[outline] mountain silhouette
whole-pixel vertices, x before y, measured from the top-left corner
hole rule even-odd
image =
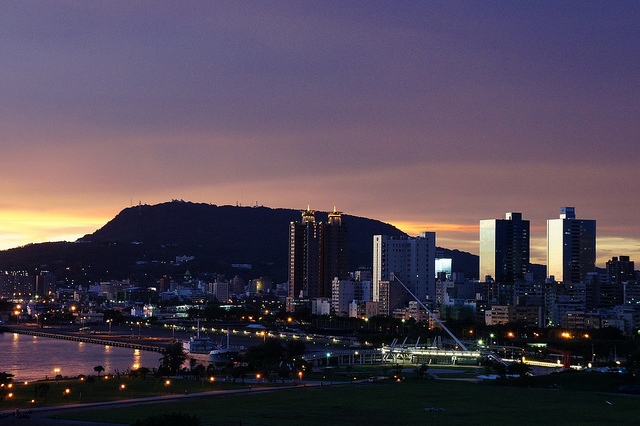
[[[101,228],[72,243],[39,243],[0,252],[0,269],[35,271],[47,270],[70,282],[90,284],[99,280],[130,278],[143,285],[153,285],[161,275],[178,276],[189,270],[193,275],[209,272],[221,273],[231,277],[237,274],[246,278],[270,277],[274,282],[286,282],[290,222],[300,220],[300,210],[260,207],[222,206],[181,201],[173,201],[155,205],[142,205],[126,208]],[[391,225],[374,219],[343,214],[342,218],[348,229],[350,270],[372,264],[372,237],[377,234],[400,236],[406,234]],[[456,250],[439,249],[445,256],[453,259],[454,271],[460,271],[470,278],[477,277],[478,256]],[[327,212],[316,212],[316,221],[327,221]],[[190,261],[176,265],[177,256],[194,257]]]

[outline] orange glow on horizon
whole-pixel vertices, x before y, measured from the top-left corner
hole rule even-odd
[[[111,218],[108,214],[100,215],[88,214],[84,215],[80,212],[69,213],[61,212],[8,211],[2,211],[0,215],[0,250],[13,248],[35,243],[53,241],[74,241],[86,234],[94,232],[108,222]]]
[[[472,233],[477,234],[479,231],[479,225],[468,225],[444,223],[434,223],[415,221],[416,222],[406,221],[392,221],[389,223],[408,234],[416,236],[420,234],[420,232],[453,232]]]

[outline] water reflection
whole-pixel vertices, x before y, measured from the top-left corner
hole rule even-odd
[[[142,351],[124,348],[33,336],[23,335],[12,333],[0,333],[0,352],[2,356],[2,363],[0,370],[15,375],[14,380],[18,381],[43,379],[47,377],[51,378],[58,374],[65,376],[71,376],[95,374],[93,367],[100,365],[105,368],[105,373],[124,372],[136,364],[152,369],[157,367],[159,363],[159,354],[155,352]],[[54,372],[57,367],[59,372]]]

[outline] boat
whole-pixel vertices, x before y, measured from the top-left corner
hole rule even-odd
[[[226,345],[221,345],[217,348],[209,352],[208,362],[211,363],[225,362],[233,361],[238,355],[240,351],[240,348],[232,348],[230,345],[230,331],[228,328],[227,333]]]
[[[192,336],[187,342],[186,340],[182,342],[183,348],[187,353],[192,354],[208,354],[217,347],[212,341],[211,341],[209,337],[200,337],[200,324],[198,320],[197,328],[197,332],[196,336]]]

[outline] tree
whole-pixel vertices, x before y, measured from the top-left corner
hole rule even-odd
[[[392,372],[396,374],[401,374],[402,370],[402,366],[399,364],[395,364],[390,368],[391,372]]]
[[[96,380],[95,376],[91,375],[92,376],[87,377],[87,382],[89,386],[89,397],[91,398],[92,396],[94,384],[95,384]]]
[[[163,355],[161,359],[160,369],[163,373],[168,374],[176,374],[181,368],[187,358],[187,356],[183,348],[181,343],[176,342],[169,345],[162,351]]]
[[[7,384],[11,382],[12,382],[14,375],[9,373],[3,372],[1,372],[0,375],[0,384]]]
[[[506,378],[507,368],[502,362],[497,362],[493,363],[492,367],[496,373],[500,378]]]
[[[110,321],[112,325],[120,325],[124,324],[125,320],[125,319],[124,315],[120,311],[112,309],[108,309],[103,312],[103,318],[104,322]]]
[[[285,379],[289,378],[291,370],[286,364],[282,364],[279,368],[278,371],[278,375],[281,379],[284,385]]]
[[[510,364],[507,368],[508,373],[517,375],[521,378],[525,377],[529,374],[531,370],[530,366],[522,362],[515,362]]]
[[[205,377],[206,373],[206,367],[202,364],[198,364],[196,367],[192,368],[192,374],[193,374],[197,377],[201,378]]]
[[[47,383],[39,383],[41,384],[37,384],[34,388],[34,396],[38,398],[44,398],[46,402],[46,396],[51,386]]]
[[[225,317],[226,311],[222,308],[221,308],[218,302],[213,302],[208,304],[204,311],[204,316],[207,321],[211,321],[219,319]]]
[[[292,340],[286,342],[286,358],[292,358],[298,356],[304,355],[306,351],[306,347],[305,343],[299,340]]]
[[[100,365],[94,367],[94,371],[97,373],[98,377],[100,377],[100,373],[105,371],[104,367]]]
[[[250,347],[247,351],[245,357],[246,361],[256,370],[265,372],[276,368],[282,361],[286,360],[286,350],[279,339],[271,338],[260,345]]]
[[[235,365],[231,371],[231,375],[233,379],[234,384],[239,377],[241,379],[243,384],[245,379],[248,372],[248,368],[244,366],[240,365]]]
[[[269,338],[263,344],[251,347],[246,351],[245,359],[251,368],[259,372],[263,373],[265,378],[269,377],[271,373],[276,374],[283,379],[288,377],[289,373],[297,368],[306,368],[308,366],[296,365],[302,361],[300,356],[305,353],[306,347],[304,343],[296,341],[283,342],[282,340],[274,338]]]
[[[415,371],[419,376],[419,377],[423,379],[427,378],[431,377],[430,376],[429,372],[428,374],[429,366],[428,364],[421,364],[420,366],[415,369]]]
[[[150,370],[149,368],[144,367],[140,367],[135,371],[143,378],[141,379],[146,379],[146,376],[149,374]]]

